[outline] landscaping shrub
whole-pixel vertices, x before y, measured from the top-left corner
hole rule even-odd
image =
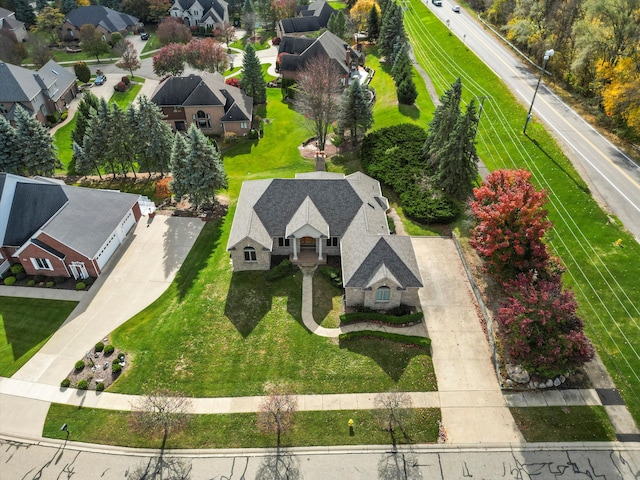
[[[332,284],[338,288],[343,288],[341,274],[339,269],[333,267],[327,266],[321,266],[318,271],[324,276],[331,281]]]
[[[280,264],[269,271],[265,272],[265,276],[266,280],[270,281],[274,281],[285,277],[293,273],[296,269],[295,265],[289,260],[285,259]]]
[[[86,284],[83,282],[77,282],[75,287],[77,291],[78,290],[84,290],[86,288]]]
[[[340,321],[344,324],[357,323],[365,321],[375,321],[389,324],[398,325],[406,324],[420,321],[423,317],[423,313],[421,312],[399,316],[390,315],[381,313],[372,313],[354,312],[340,315]]]
[[[121,77],[121,81],[126,85],[130,85],[130,81],[129,77],[125,75]]]
[[[94,351],[97,352],[101,352],[104,350],[105,346],[103,342],[99,342],[95,344]]]
[[[279,46],[281,42],[281,38],[276,36],[272,38],[272,45],[275,46]]]
[[[29,279],[31,280],[28,280],[27,284],[28,286],[32,286],[36,283],[34,279]]]
[[[155,187],[155,195],[158,200],[164,200],[172,196],[172,192],[170,186],[170,182],[174,179],[171,177],[166,177],[157,181]]]
[[[42,275],[35,275],[34,278],[35,281],[38,282],[42,282],[46,280],[46,277]]]
[[[419,185],[413,184],[400,194],[400,198],[404,213],[409,217],[421,223],[448,223],[454,220],[462,210],[462,205],[458,202],[438,192],[433,192],[428,189],[424,189]]]
[[[125,92],[127,88],[126,84],[125,83],[121,81],[122,82],[118,82],[114,87],[115,90],[119,92]]]
[[[124,362],[125,356],[126,355],[122,352],[118,354],[118,358],[120,362]]]
[[[103,354],[106,356],[111,355],[114,351],[115,349],[113,345],[112,345],[109,344],[104,347]]]
[[[110,37],[109,42],[108,42],[111,47],[115,46],[118,43],[123,40],[123,36],[120,32],[115,32],[110,35]]]
[[[17,274],[23,272],[24,272],[24,268],[22,264],[15,264],[11,266],[10,270],[12,274]]]
[[[74,72],[79,81],[83,83],[88,83],[91,78],[91,73],[89,68],[85,62],[78,62],[74,64]]]
[[[96,384],[96,391],[100,392],[105,390],[105,384],[102,382],[100,382]]]
[[[28,275],[24,272],[20,272],[15,275],[17,281],[18,280],[22,280],[26,278],[27,276]]]
[[[395,234],[396,233],[396,229],[394,219],[388,216],[387,217],[387,222],[389,230],[391,234]]]
[[[235,132],[225,132],[224,136],[224,140],[223,140],[225,144],[231,143],[236,140],[238,136],[237,135]]]
[[[120,364],[121,360],[118,355],[118,357],[114,358],[112,362],[112,364]]]
[[[53,281],[50,281],[46,282],[46,287],[49,288],[53,287],[55,284],[55,282]]]
[[[85,368],[86,365],[85,364],[84,360],[78,360],[75,365],[75,370],[79,371]]]
[[[357,338],[364,337],[374,337],[381,338],[392,341],[405,344],[418,346],[427,350],[430,350],[431,344],[431,340],[425,337],[411,336],[384,332],[364,330],[366,331],[351,332],[340,334],[339,339],[341,341],[346,341]]]
[[[88,388],[88,381],[85,379],[83,379],[79,381],[77,387],[80,390],[87,390]]]
[[[63,121],[67,119],[69,114],[67,109],[60,114],[60,118],[62,122]]]
[[[240,82],[238,78],[236,77],[232,77],[227,79],[226,78],[225,83],[228,85],[236,87],[236,88],[240,88]]]
[[[4,279],[4,285],[9,286],[14,285],[16,281],[16,277],[12,276],[10,276]]]
[[[62,388],[66,388],[70,386],[71,382],[69,378],[66,378],[60,382],[62,383],[60,384]]]
[[[122,372],[122,367],[119,363],[115,363],[115,361],[112,365],[112,372],[115,376],[116,375]]]

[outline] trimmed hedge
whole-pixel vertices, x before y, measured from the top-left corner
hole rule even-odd
[[[84,360],[78,360],[75,365],[75,370],[79,371],[80,370],[84,369],[86,365],[85,364]]]
[[[101,392],[99,391],[104,391],[105,387],[105,384],[102,382],[100,382],[96,384],[96,391]]]
[[[95,352],[101,352],[104,350],[105,346],[103,342],[99,342],[95,344],[94,349]]]
[[[86,284],[83,282],[77,282],[75,287],[77,291],[78,290],[84,290],[86,288]]]
[[[4,285],[9,286],[14,285],[16,281],[16,277],[12,276],[10,276],[4,279]]]
[[[23,272],[24,272],[24,268],[22,264],[15,264],[11,266],[10,270],[12,274],[17,274]]]
[[[110,355],[114,352],[115,349],[113,345],[109,344],[107,345],[105,345],[104,348],[103,353],[105,356]]]
[[[62,383],[60,384],[62,388],[68,388],[71,384],[71,382],[69,378],[66,378],[60,382]]]
[[[85,379],[83,379],[79,381],[77,387],[80,390],[87,390],[88,388],[88,381]]]
[[[396,316],[379,313],[354,312],[340,315],[340,320],[342,324],[349,324],[370,321],[380,322],[393,325],[399,325],[417,322],[421,321],[423,317],[423,312],[417,312],[417,313],[400,316]]]
[[[339,341],[346,341],[363,337],[375,337],[393,341],[399,343],[416,345],[416,346],[430,351],[431,345],[431,339],[424,337],[410,336],[399,334],[367,330],[361,331],[343,333],[339,335]]]

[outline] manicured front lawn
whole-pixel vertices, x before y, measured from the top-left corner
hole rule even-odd
[[[340,316],[343,307],[342,296],[342,290],[333,285],[324,275],[317,271],[313,279],[313,315],[317,323],[326,328],[335,328],[339,326],[340,322]]]
[[[123,92],[114,91],[114,92],[109,100],[109,103],[116,103],[123,110],[127,108],[133,102],[135,98],[138,94],[142,87],[142,84],[131,84],[129,89],[127,91]]]
[[[124,393],[142,393],[153,385],[180,391],[189,396],[230,396],[261,395],[266,382],[287,382],[295,393],[342,393],[387,391],[393,387],[408,391],[427,391],[437,389],[430,356],[423,350],[383,340],[361,340],[348,342],[347,346],[338,344],[337,339],[324,338],[311,334],[301,323],[301,273],[271,283],[266,281],[262,272],[242,272],[232,274],[225,248],[232,216],[231,212],[223,222],[206,225],[174,282],[160,299],[114,332],[111,337],[114,344],[129,353],[132,366],[109,390]]]
[[[382,431],[374,410],[302,411],[296,413],[292,430],[283,436],[282,443],[285,447],[330,445],[364,445],[391,444],[390,433]],[[132,433],[129,427],[129,412],[85,408],[56,404],[51,404],[43,431],[43,437],[65,439],[67,433],[60,431],[60,425],[67,423],[71,432],[69,439],[75,441],[135,447],[159,448],[162,439]],[[168,437],[166,448],[173,449],[230,448],[251,448],[274,447],[276,442],[275,435],[265,435],[257,430],[255,413],[246,414],[194,415],[186,431]],[[440,409],[415,409],[415,419],[407,428],[410,439],[405,439],[401,434],[397,435],[398,443],[433,443],[437,441],[438,429],[437,422],[440,418]],[[348,419],[354,419],[354,436],[349,435]]]
[[[486,97],[478,134],[478,153],[489,170],[501,168],[524,168],[533,172],[532,181],[540,188],[545,188],[549,194],[549,216],[554,226],[547,239],[554,253],[560,257],[567,271],[563,279],[575,292],[579,305],[579,314],[586,323],[585,331],[592,341],[636,420],[640,425],[640,358],[637,347],[640,343],[640,245],[618,222],[603,211],[592,197],[586,184],[552,138],[535,118],[528,128],[528,137],[521,133],[527,109],[517,101],[495,74],[471,52],[418,0],[412,0],[404,18],[417,59],[430,76],[440,95],[460,76],[462,80],[464,101]],[[623,247],[615,246],[619,238]]]
[[[73,155],[73,152],[71,136],[76,124],[76,119],[75,116],[53,134],[54,143],[58,151],[58,157],[60,160],[62,167],[60,171],[62,173],[68,173],[68,168],[71,163]]]
[[[0,376],[10,377],[24,365],[49,339],[68,317],[76,306],[78,302],[66,301],[57,301],[11,297],[0,297]]]
[[[527,442],[563,442],[594,441],[615,441],[615,433],[603,406],[574,406],[572,407],[538,407],[510,408],[512,414],[517,425]]]

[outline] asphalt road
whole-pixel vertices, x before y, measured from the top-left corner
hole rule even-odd
[[[266,479],[311,480],[344,479],[349,480],[409,480],[510,479],[567,480],[588,479],[631,480],[640,478],[640,445],[623,450],[612,444],[568,444],[533,444],[525,448],[505,446],[490,448],[464,448],[433,446],[407,448],[401,447],[394,452],[390,446],[356,448],[352,447],[324,447],[284,450],[249,450],[164,452],[163,456],[157,451],[102,447],[90,450],[82,449],[72,443],[26,444],[0,439],[1,479],[43,480],[54,479],[124,479],[137,480],[148,479],[197,480],[204,479],[233,480]]]
[[[640,243],[640,167],[592,127],[557,96],[546,87],[543,80],[537,95],[532,113],[534,119],[545,123],[549,130],[559,141],[564,151],[586,178],[596,199],[603,201],[614,215],[618,217]],[[436,7],[426,0],[422,1],[445,23],[449,20],[449,28],[498,75],[524,106],[530,106],[538,76],[522,66],[528,61],[519,56],[498,40],[469,12],[464,10],[459,14],[452,11],[453,1],[443,0],[443,7]],[[553,57],[550,58],[547,70],[552,69]],[[523,127],[527,116],[523,116],[519,132]]]

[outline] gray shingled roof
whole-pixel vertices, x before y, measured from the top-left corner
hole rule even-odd
[[[68,197],[59,185],[24,182],[18,181],[15,186],[6,230],[3,245],[18,247],[22,245],[68,202]]]
[[[273,180],[256,180],[243,182],[239,196],[227,246],[227,250],[233,249],[240,242],[248,237],[259,243],[266,249],[272,249],[272,237],[266,229],[254,211],[253,207],[258,200],[269,186]]]
[[[280,69],[284,71],[296,71],[303,66],[305,62],[314,57],[320,55],[325,55],[332,59],[339,70],[346,74],[350,74],[350,66],[346,61],[346,52],[349,45],[331,32],[326,31],[316,39],[309,39],[302,37],[294,37],[285,35],[279,47],[279,54],[284,53],[280,58]],[[354,60],[359,59],[360,55],[357,51],[350,49],[350,58]]]
[[[31,102],[37,94],[41,91],[42,87],[38,81],[36,72],[25,68],[3,62],[0,62],[0,85],[3,85],[0,89],[0,102]]]
[[[37,72],[46,87],[50,98],[54,101],[58,101],[61,97],[68,89],[72,85],[76,82],[76,76],[65,68],[60,65],[53,60],[50,60]]]
[[[322,238],[329,238],[330,234],[330,229],[328,224],[310,197],[306,197],[305,199],[298,209],[291,218],[286,227],[285,236],[288,237],[294,234],[304,226],[309,225],[322,235]]]
[[[71,24],[78,28],[86,24],[90,24],[96,27],[99,25],[103,26],[110,34],[118,31],[125,30],[129,27],[135,26],[139,21],[139,19],[130,15],[116,11],[107,7],[96,5],[77,7],[67,14],[66,20]]]
[[[297,11],[298,16],[293,18],[283,19],[280,22],[281,28],[284,33],[299,33],[316,31],[326,27],[330,16],[337,11],[324,0],[318,0],[306,7],[298,8]]]
[[[14,30],[22,26],[24,26],[24,22],[19,21],[15,16],[15,12],[0,7],[0,28],[10,30]]]

